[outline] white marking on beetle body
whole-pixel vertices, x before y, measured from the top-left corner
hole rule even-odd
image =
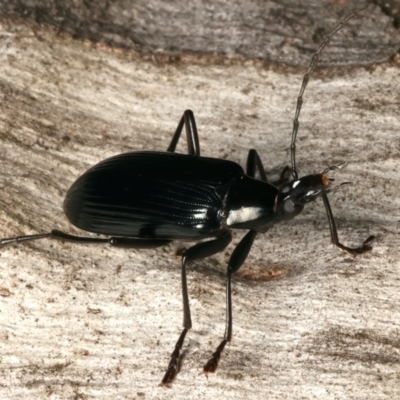
[[[230,226],[237,223],[241,223],[251,221],[257,219],[262,213],[263,209],[259,207],[242,207],[242,208],[235,210],[230,211],[230,212],[227,219],[227,225]]]

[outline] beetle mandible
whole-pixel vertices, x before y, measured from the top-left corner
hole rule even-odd
[[[187,332],[192,326],[186,272],[186,263],[208,257],[225,249],[232,240],[231,229],[240,229],[248,231],[233,251],[227,268],[226,289],[226,324],[224,338],[203,368],[205,374],[216,371],[224,347],[232,338],[232,311],[231,276],[242,266],[248,255],[257,234],[264,233],[281,221],[292,219],[304,210],[305,205],[321,197],[325,206],[330,228],[331,242],[340,249],[353,256],[370,251],[375,236],[370,236],[358,248],[350,248],[340,242],[327,194],[338,187],[331,187],[327,172],[343,168],[346,163],[325,169],[321,174],[310,175],[299,178],[296,163],[296,139],[304,92],[319,55],[330,39],[345,23],[367,6],[351,13],[326,36],[313,56],[303,80],[297,101],[290,148],[291,154],[291,168],[286,167],[282,172],[279,180],[273,184],[268,182],[262,162],[256,150],[249,151],[245,170],[235,162],[219,159],[201,157],[199,139],[194,116],[190,109],[184,112],[166,152],[147,151],[124,153],[105,160],[91,168],[78,178],[68,191],[63,206],[66,216],[73,225],[85,231],[111,236],[107,238],[75,236],[56,230],[46,233],[1,239],[0,246],[45,238],[81,243],[107,243],[113,246],[129,248],[154,248],[166,245],[174,240],[197,240],[210,239],[196,244],[184,251],[182,257],[181,272],[183,303],[183,329],[173,351],[161,385],[169,385],[179,372],[181,351]],[[188,154],[179,154],[174,151],[185,128]],[[261,179],[256,179],[257,171]]]

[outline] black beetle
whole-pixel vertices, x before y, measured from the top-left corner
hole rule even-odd
[[[49,233],[2,239],[0,245],[44,238],[49,238],[81,243],[108,243],[113,246],[132,248],[154,248],[166,245],[174,240],[193,240],[212,239],[196,244],[185,251],[182,256],[182,283],[184,328],[176,344],[168,367],[161,384],[166,386],[173,381],[179,370],[180,354],[187,331],[192,327],[186,276],[186,262],[204,258],[222,251],[231,241],[231,229],[243,229],[248,231],[234,250],[228,264],[226,285],[227,305],[226,328],[224,338],[202,370],[207,373],[216,371],[223,348],[232,338],[231,276],[242,266],[258,233],[264,233],[280,221],[292,219],[301,212],[306,204],[321,196],[325,206],[329,223],[332,243],[349,254],[358,255],[371,250],[374,237],[370,236],[359,248],[350,248],[339,242],[335,221],[328,200],[327,193],[335,189],[330,186],[329,171],[342,168],[345,164],[327,168],[322,173],[299,178],[295,160],[295,145],[303,96],[311,72],[322,50],[337,31],[360,10],[346,16],[324,40],[314,55],[302,82],[294,120],[291,145],[291,168],[285,167],[278,182],[269,183],[261,160],[256,150],[250,150],[247,159],[246,171],[235,162],[219,159],[201,157],[198,134],[193,113],[189,110],[185,111],[166,152],[134,152],[118,155],[100,162],[78,178],[68,191],[63,205],[66,216],[72,224],[85,231],[112,236],[108,238],[78,237],[54,230]],[[184,127],[187,139],[188,154],[176,154],[175,149]],[[256,179],[257,171],[261,179]]]

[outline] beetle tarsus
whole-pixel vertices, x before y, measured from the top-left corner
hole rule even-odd
[[[211,357],[204,366],[203,369],[204,374],[208,377],[208,373],[213,373],[217,370],[218,364],[220,360],[221,354],[228,340],[224,339],[218,347]]]
[[[170,361],[165,374],[159,386],[164,386],[168,387],[175,379],[180,370],[181,362],[181,356],[180,352],[182,348],[185,337],[188,330],[185,328],[182,332],[176,344],[173,352],[172,352]]]
[[[352,248],[345,246],[339,242],[334,244],[341,250],[352,256],[355,256],[363,254],[372,250],[373,246],[373,242],[376,240],[376,236],[371,235],[363,242],[361,246],[356,248]]]
[[[43,233],[45,234],[26,235],[9,238],[5,238],[0,240],[0,247],[6,246],[6,245],[14,243],[18,243],[26,241],[34,240],[39,239],[51,237],[52,233]]]

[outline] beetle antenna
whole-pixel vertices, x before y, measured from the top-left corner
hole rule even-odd
[[[299,95],[297,99],[297,104],[296,108],[295,115],[293,122],[292,139],[290,147],[291,155],[292,173],[294,181],[298,179],[298,173],[296,165],[295,154],[296,148],[296,144],[295,144],[299,126],[299,116],[301,111],[303,100],[303,96],[307,85],[309,80],[310,74],[316,64],[317,64],[319,56],[322,51],[329,42],[333,35],[341,29],[343,28],[344,24],[350,20],[358,15],[361,11],[363,11],[370,6],[368,5],[357,9],[352,12],[336,25],[334,29],[326,36],[324,38],[322,42],[316,51],[313,55],[307,71],[303,78],[302,84],[300,90]]]
[[[331,188],[325,191],[325,193],[331,193],[337,191],[341,186],[351,184],[351,182],[343,182],[339,184],[334,186]]]
[[[347,160],[346,162],[344,162],[338,165],[332,166],[329,167],[325,169],[322,173],[323,174],[325,174],[330,171],[340,169],[338,170],[345,168],[348,164]]]

